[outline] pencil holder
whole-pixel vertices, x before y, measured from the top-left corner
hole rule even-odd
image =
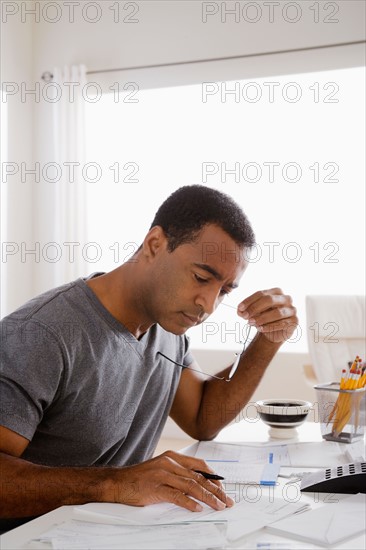
[[[366,415],[366,387],[353,390],[341,390],[338,383],[333,382],[314,386],[317,393],[319,410],[319,417],[322,437],[326,440],[341,442],[346,443],[351,443],[363,437],[365,433]]]

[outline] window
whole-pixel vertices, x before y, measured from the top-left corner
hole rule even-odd
[[[239,301],[259,289],[279,286],[292,295],[299,312],[300,328],[294,337],[282,348],[286,351],[307,351],[304,298],[306,294],[364,294],[364,252],[365,248],[364,197],[364,68],[349,68],[337,70],[254,79],[140,90],[131,86],[118,95],[115,90],[87,104],[87,158],[89,174],[87,216],[89,247],[87,252],[90,271],[111,270],[128,258],[140,244],[160,203],[174,190],[182,185],[201,183],[227,192],[241,205],[253,224],[258,244],[239,288],[225,301],[234,308]],[[221,305],[205,324],[189,331],[192,347],[237,348],[246,327],[232,308]]]

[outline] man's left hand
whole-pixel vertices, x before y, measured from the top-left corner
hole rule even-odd
[[[291,337],[295,330],[298,324],[298,319],[296,315],[296,308],[293,306],[291,297],[284,294],[282,290],[278,288],[274,288],[268,290],[258,291],[241,302],[238,307],[238,315],[246,320],[268,339],[271,343],[282,343]]]

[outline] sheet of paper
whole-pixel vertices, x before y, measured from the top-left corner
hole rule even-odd
[[[123,504],[107,503],[89,503],[87,504],[74,507],[76,514],[80,515],[91,514],[103,521],[103,517],[109,517],[129,525],[138,524],[161,524],[183,522],[189,522],[193,520],[200,520],[213,511],[210,507],[201,503],[203,507],[202,511],[198,513],[191,512],[181,507],[167,503],[162,503],[141,507],[128,506]]]
[[[291,503],[287,502],[282,499],[275,499],[263,497],[256,502],[244,501],[230,509],[220,512],[220,518],[228,520],[227,538],[231,541],[234,541],[268,525],[273,522],[296,513],[300,513],[308,508],[308,505],[301,503]]]
[[[257,445],[236,445],[219,443],[212,441],[199,442],[195,456],[211,462],[214,468],[214,460],[220,460],[237,461],[242,463],[259,464],[268,464],[269,454],[273,452],[273,462],[285,465],[290,465],[288,451],[286,445],[273,445],[269,446]]]
[[[295,467],[316,467],[321,468],[337,466],[342,464],[346,464],[350,462],[348,453],[347,445],[336,442],[326,441],[321,442],[289,444],[288,447],[290,466]],[[354,453],[359,454],[356,447],[354,447]]]
[[[307,512],[300,517],[294,516],[281,520],[267,527],[270,532],[283,536],[288,536],[318,544],[328,546],[332,546],[346,539],[362,534],[365,530],[365,524],[366,494],[355,494],[335,503],[330,503]]]
[[[348,463],[354,461],[356,457],[362,457],[365,453],[363,446],[363,442],[358,442],[351,445],[328,441],[316,442],[293,443],[285,445],[273,443],[265,446],[261,445],[248,444],[225,444],[212,441],[208,442],[200,442],[197,448],[196,456],[210,462],[210,464],[215,470],[215,461],[234,461],[255,464],[268,462],[268,455],[273,452],[273,462],[286,466],[303,468],[312,467],[317,468],[330,467]]]
[[[305,550],[316,549],[319,547],[308,543],[304,543],[298,542],[296,543],[292,540],[280,542],[276,542],[269,540],[264,539],[257,542],[254,542],[251,540],[241,543],[240,550]]]
[[[206,461],[220,476],[224,477],[225,483],[255,483],[259,484],[261,480],[264,466],[263,464],[252,464],[237,462],[231,462],[215,460],[214,462]]]
[[[226,522],[194,523],[184,523],[168,525],[148,526],[107,525],[75,520],[69,520],[47,531],[37,538],[38,541],[51,543],[53,550],[98,550],[126,548],[144,550],[155,550],[187,549],[187,539],[192,550],[207,548],[219,549],[224,547],[226,543]]]
[[[345,452],[347,460],[348,463],[355,462],[361,462],[365,460],[366,458],[366,452],[365,443],[363,439],[351,444],[347,444]]]

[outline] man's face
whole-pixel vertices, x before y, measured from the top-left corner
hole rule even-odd
[[[154,321],[158,323],[166,330],[175,334],[184,334],[187,329],[203,322],[217,307],[226,295],[237,286],[247,266],[244,253],[245,249],[239,247],[226,232],[216,225],[207,225],[201,231],[198,238],[192,243],[180,245],[172,253],[168,252],[166,242],[157,255],[153,262],[148,296],[148,309]]]

